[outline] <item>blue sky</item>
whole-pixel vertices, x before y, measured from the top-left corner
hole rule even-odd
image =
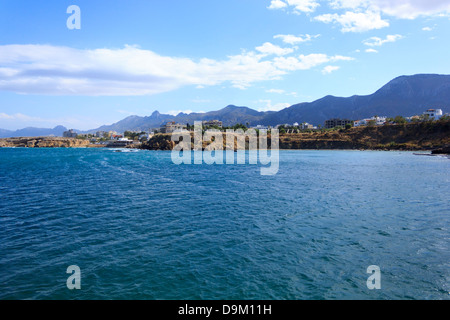
[[[61,124],[71,128],[84,130],[115,122],[129,115],[150,115],[155,109],[162,113],[201,112],[220,109],[231,103],[260,110],[278,110],[296,103],[315,100],[329,94],[343,96],[371,94],[394,77],[419,73],[450,74],[450,2],[446,0],[231,0],[223,1],[193,0],[188,1],[174,0],[93,0],[0,0],[0,128],[13,130],[29,126],[52,127]],[[66,22],[70,15],[66,11],[71,4],[81,8],[81,30],[68,30]]]

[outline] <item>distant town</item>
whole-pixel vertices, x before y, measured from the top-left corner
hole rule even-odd
[[[249,129],[253,129],[258,132],[261,131],[270,131],[272,129],[278,129],[281,134],[291,134],[307,132],[342,129],[349,129],[353,127],[374,126],[380,126],[442,120],[450,120],[450,114],[444,114],[441,109],[428,109],[421,115],[417,115],[409,117],[398,116],[394,118],[390,118],[376,115],[370,118],[355,120],[334,118],[325,121],[323,125],[316,126],[305,122],[301,123],[296,122],[292,124],[280,124],[274,127],[261,125],[251,126],[248,124],[236,124],[231,127],[224,127],[221,120],[211,120],[202,122],[203,130],[213,129],[223,131],[230,129],[241,129],[245,131]],[[109,147],[120,148],[133,146],[137,146],[148,141],[154,136],[158,134],[171,134],[177,131],[183,130],[194,131],[194,125],[168,122],[160,128],[150,128],[147,132],[143,131],[127,131],[120,133],[113,131],[99,131],[94,134],[83,134],[71,129],[63,133],[63,138],[73,138],[87,140],[93,145],[101,147]]]

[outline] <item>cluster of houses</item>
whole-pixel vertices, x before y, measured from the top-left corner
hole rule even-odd
[[[373,125],[380,126],[386,124],[388,121],[388,117],[384,116],[380,117],[381,116],[375,116],[373,117],[354,121],[347,119],[331,119],[326,121],[324,128],[327,129],[331,129],[337,127],[345,127],[348,123],[355,127],[366,126],[371,124]],[[406,117],[405,120],[409,122],[422,119],[437,120],[441,119],[444,116],[448,116],[448,114],[444,115],[442,109],[429,109],[424,112],[422,116],[418,116],[418,115],[410,117]]]
[[[114,131],[99,131],[94,134],[78,134],[75,130],[71,129],[63,133],[63,137],[70,138],[77,138],[88,139],[95,144],[102,144],[113,147],[122,147],[137,143],[136,141],[128,139],[124,134],[120,134]],[[370,118],[358,120],[340,119],[336,118],[325,121],[324,129],[330,129],[340,127],[345,127],[349,125],[356,127],[371,125],[381,126],[388,122],[388,118],[384,116],[375,116]],[[147,133],[139,135],[137,141],[149,140],[155,133],[172,133],[176,131],[190,129],[187,125],[172,122],[168,122],[159,129],[151,130]],[[449,117],[449,114],[443,114],[442,109],[429,109],[424,112],[422,116],[405,117],[405,121],[411,121],[423,119],[438,120],[445,116]],[[306,122],[300,124],[296,122],[292,125],[288,124],[277,125],[274,128],[278,129],[283,128],[289,133],[299,132],[297,130],[315,130],[319,128]],[[223,121],[215,120],[202,121],[203,126],[209,128],[223,128]],[[250,128],[257,130],[271,130],[270,126],[258,125]]]
[[[297,122],[293,124],[284,124],[278,125],[273,128],[278,129],[284,128],[283,129],[287,130],[288,134],[289,132],[293,132],[296,130],[309,130],[307,129],[313,130],[318,129],[317,127],[313,125],[306,122],[300,124]],[[263,127],[263,129],[270,129],[270,127]],[[260,129],[261,129],[259,125],[255,128]]]
[[[73,129],[64,132],[62,137],[70,138],[89,139],[92,144],[103,145],[109,147],[119,148],[128,146],[134,144],[139,143],[126,137],[124,137],[124,134],[120,134],[114,131],[98,131],[94,134],[82,134],[78,133]],[[148,140],[155,133],[151,132],[139,136],[138,139],[140,142],[144,138]]]
[[[387,122],[387,117],[383,116],[385,117],[373,116],[375,117],[371,117],[371,118],[354,121],[354,126],[357,127],[362,126],[366,126],[372,123],[373,124],[378,126],[383,125]]]
[[[168,122],[157,131],[160,133],[172,133],[176,131],[188,129],[187,125],[182,124],[173,122]],[[292,125],[288,124],[278,125],[273,128],[279,128],[283,127],[287,128],[294,127],[302,130],[309,129],[316,129],[318,128],[306,122],[301,124],[295,123]],[[223,128],[223,122],[218,120],[211,120],[207,121],[202,122],[203,127],[210,128],[216,128],[220,129]],[[268,130],[272,127],[263,125],[258,125],[249,128],[259,130]]]
[[[176,131],[185,130],[187,129],[187,125],[177,123],[173,122],[168,122],[164,125],[158,130],[157,131],[161,133],[172,133]],[[223,124],[222,121],[216,120],[210,120],[208,121],[203,121],[202,124],[204,127],[208,127],[223,128]]]
[[[323,128],[328,129],[339,127],[345,127],[349,125],[356,127],[372,125],[381,126],[388,122],[388,117],[384,116],[375,116],[373,117],[359,120],[341,119],[336,118],[327,120],[325,122]],[[277,129],[284,128],[286,132],[291,133],[295,132],[298,130],[317,130],[318,127],[305,122],[300,124],[296,122],[293,124],[281,124],[273,127]],[[406,117],[405,120],[411,122],[411,121],[423,119],[438,120],[444,116],[442,109],[428,109],[420,116]],[[178,130],[184,130],[188,129],[186,125],[173,122],[169,122],[160,128],[159,132],[164,133],[172,133]],[[210,127],[222,128],[223,126],[222,122],[218,120],[213,120],[209,121],[203,121],[203,126]],[[259,130],[268,130],[272,127],[263,125],[258,125],[249,128]]]

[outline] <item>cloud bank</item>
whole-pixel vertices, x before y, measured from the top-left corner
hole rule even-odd
[[[450,1],[446,0],[342,0],[287,0],[283,1],[279,0],[272,0],[268,8],[273,10],[280,9],[288,11],[297,14],[312,14],[316,12],[319,7],[326,8],[333,12],[316,15],[313,20],[326,23],[332,23],[340,25],[342,32],[363,32],[371,30],[384,28],[389,26],[389,21],[383,18],[382,15],[400,19],[415,19],[419,17],[426,17],[443,15],[450,16]]]
[[[187,58],[162,56],[148,50],[144,50],[134,46],[126,46],[120,49],[104,49],[86,50],[46,45],[10,45],[0,46],[0,90],[24,94],[102,96],[125,96],[148,95],[171,91],[184,86],[193,85],[200,88],[228,83],[237,88],[244,89],[259,81],[278,80],[289,71],[309,69],[333,59],[324,54],[314,54],[289,58],[283,56],[294,52],[292,48],[284,48],[268,43],[256,48],[259,53],[252,51],[230,56],[223,60],[201,59],[197,61]],[[287,64],[281,58],[289,59]]]

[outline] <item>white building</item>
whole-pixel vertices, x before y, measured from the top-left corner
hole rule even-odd
[[[257,127],[253,127],[253,129],[262,130],[267,130],[269,129],[268,126],[260,125],[255,126]]]
[[[68,138],[76,138],[78,136],[77,132],[74,131],[74,129],[69,129],[71,130],[66,131],[63,133],[63,137]]]
[[[222,121],[216,120],[210,120],[208,121],[204,121],[202,122],[203,126],[208,127],[217,127],[222,128],[223,126],[223,125]]]
[[[172,133],[176,131],[179,131],[186,130],[187,126],[186,125],[178,124],[174,122],[169,122],[160,129],[161,134],[162,133]]]
[[[304,124],[303,122],[300,126],[300,129],[304,130],[309,129],[314,129],[314,126],[313,125],[306,122]]]
[[[95,137],[100,138],[108,137],[108,135],[109,137],[108,132],[102,131],[97,131],[95,135]]]
[[[387,120],[387,117],[380,117],[376,116],[368,119],[364,119],[355,121],[354,124],[355,127],[364,126],[368,125],[369,123],[374,121],[375,123],[375,125],[380,126],[385,124]]]
[[[430,119],[439,120],[443,115],[443,111],[440,109],[428,109],[428,110],[424,112],[424,116],[428,116]]]

